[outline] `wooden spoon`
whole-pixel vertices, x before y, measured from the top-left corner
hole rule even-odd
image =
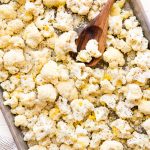
[[[106,42],[108,26],[108,20],[110,11],[112,6],[114,2],[114,0],[108,0],[104,7],[98,16],[90,22],[88,26],[84,28],[80,34],[79,33],[79,37],[76,42],[77,46],[77,50],[78,52],[85,49],[87,43],[90,39],[94,39],[98,41],[99,43],[99,50],[102,54],[103,53],[106,47]],[[102,58],[93,58],[91,62],[87,64],[88,66],[92,67],[96,65],[100,60]]]

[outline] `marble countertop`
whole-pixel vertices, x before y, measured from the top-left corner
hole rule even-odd
[[[12,138],[11,134],[6,123],[4,118],[0,110],[0,136],[6,136]],[[148,18],[149,18],[150,21],[150,1],[148,0],[140,0],[142,4],[143,5]]]

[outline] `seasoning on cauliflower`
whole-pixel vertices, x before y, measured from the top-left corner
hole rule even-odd
[[[57,92],[55,88],[54,88],[52,84],[44,84],[46,85],[42,85],[37,87],[38,95],[38,99],[44,101],[54,102],[56,100],[57,96]]]
[[[32,23],[28,25],[25,29],[23,35],[23,37],[29,47],[34,48],[36,48],[41,41],[42,43],[43,38],[41,34],[37,28],[34,23]]]
[[[26,127],[28,123],[27,118],[26,119],[25,115],[17,115],[15,118],[15,124],[18,128],[18,126]]]
[[[66,1],[67,0],[43,0],[44,5],[48,7],[49,8],[54,7],[58,7],[64,5],[65,5]]]
[[[67,0],[66,4],[67,2],[67,7],[70,8],[73,13],[78,13],[80,15],[87,15],[92,5],[93,1],[94,0]]]

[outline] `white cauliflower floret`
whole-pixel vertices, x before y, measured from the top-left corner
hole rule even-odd
[[[10,42],[11,46],[17,48],[17,47],[22,48],[26,47],[25,46],[24,40],[19,36],[13,36],[10,40]]]
[[[85,50],[81,50],[78,54],[77,58],[75,58],[79,61],[84,62],[90,62],[92,59],[92,57],[97,58],[101,56],[102,55],[98,48],[98,42],[96,40],[92,39],[93,40],[89,40],[86,46],[86,49]]]
[[[6,101],[4,101],[4,105],[8,105],[9,106],[13,109],[17,107],[18,105],[18,99],[14,96],[13,95],[10,99],[6,99]]]
[[[56,81],[57,82],[59,75],[58,71],[59,69],[57,63],[54,61],[50,60],[49,62],[44,65],[41,71],[41,75],[44,80],[48,82],[52,82]]]
[[[130,108],[129,109],[125,102],[121,101],[117,104],[116,109],[116,114],[121,118],[131,118],[133,114]]]
[[[40,114],[40,115],[37,122],[36,123],[35,125],[34,123],[33,130],[33,131],[35,135],[36,140],[38,141],[42,139],[48,135],[50,135],[51,138],[55,133],[55,122],[52,120],[47,116],[43,114]]]
[[[86,50],[90,53],[91,57],[97,58],[101,56],[102,55],[100,51],[99,52],[98,43],[96,40],[92,39],[93,40],[89,40],[86,46]]]
[[[102,96],[101,96],[99,101],[101,102],[99,103],[103,103],[101,104],[106,103],[108,107],[113,109],[117,106],[116,105],[117,96],[113,94],[106,94]]]
[[[37,87],[38,95],[38,99],[44,101],[54,102],[56,100],[57,96],[57,92],[55,88],[54,88],[52,84],[44,84],[46,85],[42,85]]]
[[[119,50],[112,47],[110,47],[104,52],[103,57],[104,61],[108,62],[110,67],[113,68],[120,66],[123,66],[125,63],[124,56],[123,55]]]
[[[1,3],[9,3],[11,1],[9,0],[0,0]]]
[[[12,36],[6,35],[2,36],[0,36],[0,48],[4,48],[3,49],[9,46],[11,37]]]
[[[127,45],[128,43],[132,48],[134,51],[143,51],[147,49],[148,47],[148,41],[147,39],[143,37],[143,32],[141,27],[136,27],[134,28],[129,30],[128,34],[126,38]]]
[[[73,13],[78,13],[80,15],[87,15],[89,11],[92,6],[93,0],[67,0],[67,7],[70,8]]]
[[[33,107],[35,103],[36,97],[36,93],[34,92],[29,92],[31,93],[28,93],[24,94],[26,93],[21,93],[20,96],[20,101],[23,107],[24,106],[29,107]]]
[[[125,28],[129,30],[130,29],[132,29],[138,26],[139,24],[139,23],[135,16],[131,16],[130,18],[125,20],[124,22]]]
[[[79,121],[83,120],[85,116],[86,116],[88,112],[92,111],[94,108],[93,104],[89,102],[89,101],[85,99],[86,100],[80,99],[75,99],[77,100],[73,100],[71,103],[71,107],[73,111],[73,115],[75,120]]]
[[[59,94],[63,97],[69,100],[70,101],[74,99],[77,99],[78,97],[78,92],[75,86],[74,80],[73,80],[69,79],[71,80],[59,82],[56,86],[57,89]]]
[[[87,135],[88,133],[86,129],[81,126],[77,125],[76,130],[77,131],[75,131],[77,135]]]
[[[116,49],[118,49],[124,53],[127,53],[131,51],[132,50],[129,44],[128,44],[122,39],[115,39],[114,43],[113,44]]]
[[[128,84],[125,88],[125,90],[124,94],[126,97],[126,101],[130,107],[130,104],[132,108],[133,106],[137,105],[136,102],[137,104],[137,100],[138,100],[143,97],[141,96],[143,95],[141,89],[139,85],[135,84]]]
[[[122,27],[122,20],[121,16],[110,16],[109,19],[109,29],[111,33],[112,31],[112,34],[117,35],[121,33]]]
[[[138,67],[134,67],[136,68],[131,68],[131,71],[130,69],[126,77],[128,83],[129,82],[138,81],[138,82],[143,83],[145,84],[147,80],[146,81],[146,76],[144,74],[142,69]]]
[[[122,143],[118,142],[119,141],[111,140],[112,141],[108,140],[104,142],[103,142],[101,146],[100,145],[100,150],[113,150],[111,149],[116,150],[123,150],[124,149]]]
[[[10,92],[14,90],[15,88],[15,84],[14,84],[9,80],[7,80],[1,83],[1,87],[5,90]]]
[[[24,25],[25,24],[21,21],[23,20],[18,19],[14,19],[16,20],[13,20],[9,22],[8,21],[7,29],[9,34],[12,35],[18,33],[23,29]]]
[[[31,146],[28,150],[47,150],[47,148],[43,146],[37,145],[33,145],[35,146]]]
[[[57,21],[53,24],[55,28],[56,28],[62,31],[69,31],[73,29],[73,19],[72,15],[66,12],[64,7],[59,7],[57,11],[56,20]]]
[[[96,94],[96,93],[98,90],[99,89],[99,85],[97,84],[88,84],[82,89],[81,94],[84,98],[90,95],[92,95]]]
[[[14,120],[15,120],[15,126],[20,127],[18,126],[26,127],[28,123],[27,119],[25,115],[17,115]]]
[[[48,7],[49,8],[54,7],[58,7],[64,5],[65,5],[66,1],[67,0],[43,0],[44,5]]]
[[[132,64],[135,64],[139,67],[143,69],[147,69],[150,68],[150,50],[149,50],[142,52],[138,52],[137,55],[133,61]]]
[[[129,148],[138,149],[150,149],[150,144],[148,136],[146,134],[142,134],[135,132],[134,131],[133,136],[131,139],[127,140],[127,144]]]
[[[106,80],[102,80],[100,83],[102,92],[107,93],[112,93],[115,89],[115,88],[111,83],[110,81]]]
[[[88,63],[92,60],[92,56],[91,58],[90,53],[86,50],[81,50],[78,54],[76,58],[77,61],[83,62],[86,63],[84,62]]]
[[[65,65],[60,64],[58,67],[59,76],[59,80],[66,80],[64,81],[69,80],[69,71]]]
[[[6,71],[2,69],[0,72],[0,82],[5,82],[3,81],[7,80],[8,76],[9,76],[7,71]]]
[[[142,126],[144,128],[149,136],[150,138],[150,118],[146,120],[142,123],[141,127]]]
[[[73,147],[76,149],[84,149],[88,146],[90,142],[90,138],[87,136],[80,136],[76,139],[78,140],[74,143]]]
[[[41,41],[42,43],[43,38],[41,34],[38,30],[34,23],[32,23],[28,25],[25,29],[23,35],[23,37],[29,47],[30,46],[32,48],[36,48]]]
[[[66,122],[61,121],[60,120],[57,124],[56,138],[56,142],[59,143],[65,144],[69,145],[74,143],[77,139],[77,135],[75,133],[75,129],[73,125],[65,123]]]
[[[17,14],[13,7],[11,6],[13,5],[5,4],[1,4],[0,7],[0,18],[5,19],[15,19],[17,15]]]
[[[150,101],[143,100],[139,102],[141,103],[138,104],[138,110],[146,115],[149,115],[150,113]]]
[[[3,56],[4,61],[4,65],[5,69],[6,69],[12,74],[14,74],[18,72],[20,68],[24,65],[25,59],[23,52],[23,50],[19,49],[13,49],[5,53],[4,58]]]
[[[96,121],[104,120],[108,119],[109,110],[105,107],[96,107],[98,108],[94,108],[95,118],[96,116]]]
[[[56,54],[56,58],[59,60],[64,60],[66,59],[66,55],[70,52],[77,52],[77,47],[75,43],[75,41],[77,38],[77,33],[74,31],[68,31],[70,32],[66,32],[60,35],[58,39],[56,41],[55,45],[55,49],[54,49]]]
[[[115,135],[119,138],[127,139],[131,137],[131,135],[132,129],[127,121],[120,119],[116,119],[118,120],[113,121],[110,126],[111,126],[114,136]]]
[[[34,79],[32,75],[27,75],[29,74],[25,75],[22,75],[20,78],[20,80],[21,86],[24,91],[24,92],[28,92],[32,91],[35,87],[35,84]]]

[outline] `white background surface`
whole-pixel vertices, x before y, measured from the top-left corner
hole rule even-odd
[[[12,137],[10,133],[6,123],[0,110],[0,136],[7,136],[12,138]],[[139,0],[141,1],[143,6],[144,6],[145,12],[146,12],[149,19],[150,21],[150,0]]]

